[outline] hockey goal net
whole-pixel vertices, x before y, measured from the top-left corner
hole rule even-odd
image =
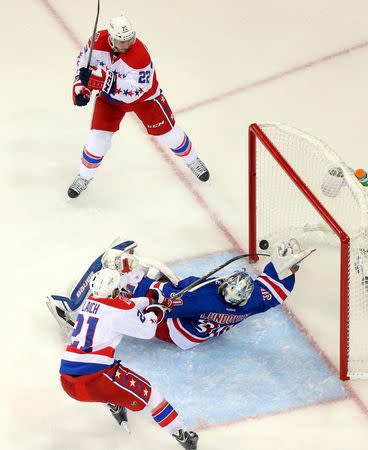
[[[368,378],[368,188],[363,187],[355,177],[354,172],[326,145],[318,139],[291,127],[279,124],[252,124],[249,129],[249,247],[250,253],[260,252],[267,244],[271,247],[275,242],[293,237],[298,238],[303,246],[336,245],[336,256],[339,260],[340,332],[340,378],[344,380],[351,378]],[[311,283],[322,285],[317,272],[316,277]]]

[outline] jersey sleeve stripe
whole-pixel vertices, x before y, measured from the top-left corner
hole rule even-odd
[[[290,293],[282,284],[271,278],[267,275],[266,274],[262,274],[256,279],[259,281],[272,293],[277,300],[281,303],[286,300],[286,299]]]

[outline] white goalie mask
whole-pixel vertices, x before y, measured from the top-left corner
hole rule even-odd
[[[109,36],[109,43],[114,51],[123,53],[128,50],[130,46],[134,43],[136,34],[135,30],[130,20],[123,14],[121,16],[113,18],[110,21],[107,28]]]
[[[94,274],[90,281],[90,288],[92,292],[93,296],[101,298],[115,298],[119,293],[120,274],[117,270],[105,268]]]
[[[248,301],[253,291],[254,287],[254,283],[250,276],[244,270],[235,272],[222,282],[219,287],[219,291],[223,296],[226,302],[234,306],[244,306]]]

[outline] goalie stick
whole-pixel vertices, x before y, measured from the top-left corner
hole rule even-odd
[[[91,39],[91,46],[90,53],[88,58],[87,69],[89,69],[91,61],[92,54],[94,47],[96,33],[100,10],[100,0],[98,0],[97,5],[97,12],[94,27],[93,33]]]
[[[205,281],[211,276],[222,269],[234,262],[238,260],[246,257],[263,256],[270,256],[269,254],[261,253],[255,253],[251,254],[245,253],[247,254],[242,254],[235,257],[234,257],[213,269],[209,272],[183,289],[169,298],[172,300],[174,300],[182,295],[196,287]]]
[[[250,254],[242,254],[232,258],[228,260],[222,264],[213,269],[209,272],[174,295],[169,299],[174,300],[181,296],[185,293],[196,287],[200,284],[208,279],[212,275],[234,262],[242,258],[248,257],[259,256],[270,256],[269,254],[263,253],[258,253]],[[56,310],[59,318],[66,322],[66,323],[72,327],[74,327],[75,323],[69,315],[68,312],[61,309],[56,306]],[[50,295],[52,296],[48,296],[57,300],[63,299],[59,296],[56,296]]]

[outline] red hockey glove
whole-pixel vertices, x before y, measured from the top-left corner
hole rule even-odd
[[[164,307],[160,305],[156,304],[151,304],[153,305],[148,305],[144,310],[144,312],[145,314],[151,312],[152,312],[156,315],[157,319],[157,324],[161,323],[164,318],[166,311]]]
[[[163,299],[158,301],[159,305],[163,306],[166,311],[166,312],[170,312],[173,309],[174,305],[172,300],[168,298],[163,298]]]
[[[74,105],[79,106],[83,106],[87,105],[90,100],[91,95],[91,91],[80,83],[80,81],[76,81],[73,85],[73,89],[72,93],[73,97],[73,101]]]
[[[98,67],[92,67],[89,69],[82,67],[79,71],[79,79],[82,84],[86,87],[91,90],[99,90],[104,92],[107,94],[114,93],[116,88],[116,82],[117,76],[112,71],[108,70],[106,71]]]
[[[158,291],[155,289],[150,289],[146,292],[145,296],[149,299],[150,305],[152,304],[156,304],[158,303],[159,295]]]
[[[145,295],[149,300],[149,304],[152,305],[156,304],[161,305],[167,312],[171,311],[174,305],[172,300],[167,298],[163,297],[161,292],[160,292],[156,289],[149,289]]]

